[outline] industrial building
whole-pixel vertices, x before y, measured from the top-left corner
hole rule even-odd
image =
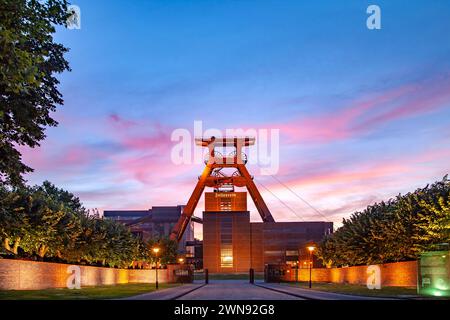
[[[210,210],[203,211],[203,267],[213,273],[246,273],[250,268],[258,272],[264,271],[264,266],[268,264],[289,264],[296,266],[303,267],[303,262],[309,261],[309,256],[305,249],[309,244],[320,242],[326,234],[332,233],[333,227],[333,222],[250,222],[250,213],[246,207],[246,192],[212,192],[205,194],[205,208]]]
[[[225,137],[221,138],[211,137],[194,139],[197,145],[208,149],[209,156],[205,161],[205,167],[177,223],[171,233],[171,239],[180,241],[193,216],[194,211],[206,187],[212,188],[214,192],[205,192],[205,210],[203,214],[203,267],[212,273],[224,273],[247,272],[251,269],[257,272],[263,271],[266,265],[281,264],[290,264],[301,268],[305,262],[307,267],[314,265],[314,260],[310,252],[305,252],[307,246],[321,241],[325,236],[333,231],[333,222],[276,222],[260,193],[246,167],[247,156],[241,149],[255,144],[255,137]],[[261,217],[262,223],[250,223],[250,214],[247,208],[247,192],[235,192],[235,187],[246,188],[256,207]],[[224,151],[229,154],[224,156]]]
[[[251,269],[257,272],[263,272],[266,265],[289,265],[300,268],[319,265],[305,248],[319,242],[328,234],[333,233],[333,223],[324,221],[310,222],[276,222],[260,193],[246,167],[247,157],[242,151],[243,147],[254,145],[256,139],[251,137],[237,138],[212,138],[196,138],[196,144],[209,149],[209,157],[205,162],[205,167],[186,205],[173,207],[154,207],[147,211],[105,211],[105,217],[123,222],[131,227],[132,231],[145,239],[166,236],[179,243],[179,249],[186,253],[186,258],[196,265],[201,265],[198,260],[201,252],[203,268],[212,273],[238,273],[247,272]],[[247,195],[252,198],[261,217],[262,222],[250,222],[250,213],[247,209]],[[212,188],[213,192],[205,192],[205,208],[202,219],[194,217],[194,211],[206,187]],[[194,239],[194,221],[203,222],[203,242]],[[215,148],[233,148],[228,156],[223,156]],[[249,192],[236,192],[235,187],[246,188]],[[230,174],[226,172],[230,170],[235,170]],[[200,253],[194,257],[194,252]]]
[[[136,235],[140,237],[145,241],[149,239],[155,239],[165,237],[169,237],[171,231],[179,219],[183,210],[184,206],[179,205],[177,206],[155,206],[148,210],[104,210],[104,217],[107,219],[111,219],[122,223],[129,226],[132,232]],[[194,220],[191,220],[187,226],[186,231],[179,242],[179,250],[188,256],[193,255],[193,247],[186,246],[187,242],[194,241]]]

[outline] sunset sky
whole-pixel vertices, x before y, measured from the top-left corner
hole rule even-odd
[[[203,167],[198,164],[176,166],[171,161],[170,154],[174,144],[170,139],[173,130],[179,128],[193,130],[194,120],[203,121],[203,128],[235,128],[280,129],[280,169],[276,177],[320,212],[315,211],[270,176],[261,176],[255,165],[249,168],[258,180],[292,209],[296,215],[264,188],[260,190],[277,221],[324,220],[333,221],[338,226],[342,219],[372,203],[410,191],[440,179],[450,170],[450,1],[437,0],[429,7],[427,1],[188,1],[184,0],[136,1],[95,1],[80,0],[72,2],[81,8],[82,30],[57,29],[56,39],[71,49],[67,57],[73,71],[60,76],[65,105],[54,114],[60,126],[47,130],[47,139],[36,149],[23,149],[25,163],[34,168],[35,172],[25,177],[32,185],[47,179],[79,196],[87,208],[110,209],[147,209],[152,206],[186,204]],[[382,13],[382,30],[368,30],[366,9],[369,4],[380,5]],[[258,214],[252,207],[252,220],[259,220]],[[198,215],[204,205],[200,201]]]

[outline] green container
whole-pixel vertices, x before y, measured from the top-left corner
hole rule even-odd
[[[425,252],[421,254],[419,263],[418,286],[418,293],[422,295],[427,295],[439,297],[450,297],[450,251],[432,251],[430,252]]]

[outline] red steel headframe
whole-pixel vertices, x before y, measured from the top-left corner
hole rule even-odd
[[[199,138],[195,139],[196,145],[209,148],[209,159],[198,181],[196,186],[177,223],[172,230],[170,235],[170,239],[180,241],[194,213],[196,207],[205,187],[213,187],[225,182],[233,184],[235,186],[247,188],[264,223],[265,222],[275,222],[269,210],[246,167],[242,157],[242,147],[247,146],[254,145],[256,139],[252,137],[246,137],[240,138],[236,137],[230,138],[218,138],[213,137],[209,138]],[[235,168],[239,171],[239,176],[227,177],[215,177],[210,174],[217,168]],[[217,158],[215,152],[215,147],[235,147],[236,151],[233,157],[229,157]]]

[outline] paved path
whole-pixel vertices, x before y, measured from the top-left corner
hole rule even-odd
[[[159,290],[148,293],[130,297],[121,299],[122,300],[171,300],[175,299],[179,296],[185,294],[202,286],[203,284],[196,283],[194,284],[187,284],[180,286],[164,289]]]
[[[322,300],[393,300],[393,299],[374,297],[368,297],[335,293],[318,291],[280,284],[268,283],[261,281],[256,281],[255,285],[249,284],[247,280],[211,280],[208,285],[204,285],[203,281],[171,288],[165,289],[123,299],[124,300],[226,300]]]
[[[211,280],[209,284],[201,288],[179,298],[178,300],[302,300],[301,298],[287,295],[285,294],[269,290],[249,284],[248,280]]]
[[[318,291],[310,289],[305,289],[288,285],[269,283],[260,282],[256,282],[256,285],[260,287],[268,288],[273,290],[277,290],[277,292],[283,292],[296,295],[306,299],[321,300],[396,300],[392,298],[372,297],[360,296],[335,293],[330,292]]]

